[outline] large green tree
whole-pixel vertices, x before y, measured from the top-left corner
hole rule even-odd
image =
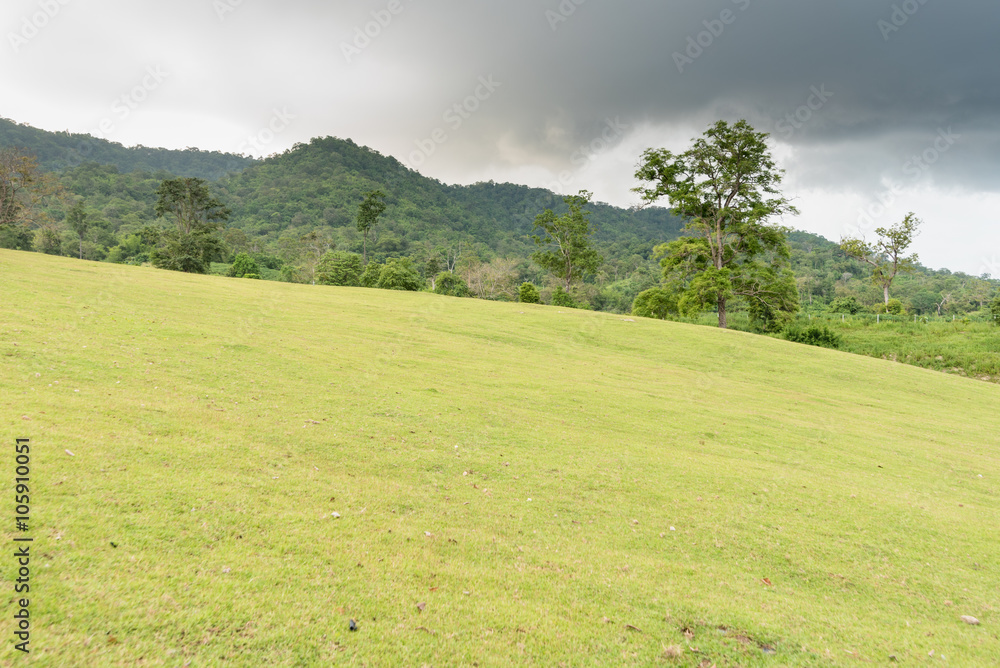
[[[206,182],[199,178],[178,178],[163,181],[157,190],[157,201],[155,208],[156,216],[173,218],[175,225],[173,229],[165,230],[160,236],[160,245],[150,256],[155,267],[193,273],[206,273],[210,262],[222,256],[224,245],[219,233],[231,212],[217,199],[210,194]]]
[[[594,273],[603,261],[603,257],[591,246],[592,231],[589,220],[589,212],[583,209],[590,201],[592,194],[584,189],[578,194],[562,198],[569,208],[567,213],[558,217],[550,208],[536,216],[533,229],[541,229],[546,235],[533,235],[532,240],[543,249],[532,254],[531,258],[535,263],[548,270],[564,282],[565,290],[569,290],[573,282],[582,279],[585,275]]]
[[[57,234],[48,225],[49,219],[39,205],[43,199],[57,190],[51,179],[41,172],[36,158],[22,150],[15,148],[2,148],[0,152],[0,247],[22,250],[32,250],[33,242],[32,226],[45,228],[49,237]]]
[[[889,228],[880,227],[876,229],[877,241],[870,243],[863,238],[843,238],[840,243],[841,249],[849,256],[864,262],[872,268],[872,282],[883,289],[884,302],[887,306],[890,300],[889,293],[892,282],[900,272],[911,273],[919,260],[917,255],[904,256],[905,251],[911,244],[922,221],[911,212],[907,214],[901,222]]]
[[[79,257],[83,260],[83,244],[90,224],[84,207],[83,200],[76,202],[67,214],[67,224],[79,236]]]
[[[386,205],[383,200],[387,196],[379,189],[365,193],[363,201],[359,205],[356,220],[357,228],[363,235],[363,263],[367,265],[367,241],[369,234],[379,222],[379,218],[386,209]]]
[[[680,287],[679,307],[689,312],[713,305],[717,308],[719,327],[727,328],[727,303],[735,297],[745,301],[753,316],[765,320],[798,311],[798,300],[794,277],[788,267],[789,254],[784,228],[772,223],[773,218],[797,211],[778,190],[784,172],[775,166],[767,144],[768,134],[757,132],[744,120],[731,124],[721,120],[707,130],[688,150],[678,155],[666,149],[646,149],[635,176],[647,184],[634,188],[647,206],[667,196],[674,214],[685,218],[687,235],[657,248],[666,281]]]

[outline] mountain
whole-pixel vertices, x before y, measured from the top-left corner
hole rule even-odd
[[[116,166],[121,173],[139,170],[151,172],[165,171],[177,176],[196,177],[208,180],[216,180],[230,173],[240,171],[255,163],[255,159],[237,155],[196,149],[174,150],[141,146],[125,147],[118,143],[84,134],[61,132],[50,132],[0,117],[0,147],[19,147],[36,156],[43,170],[60,172],[88,162]]]

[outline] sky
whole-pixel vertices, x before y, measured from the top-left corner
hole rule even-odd
[[[571,194],[587,188],[598,200],[625,207],[638,205],[634,173],[645,148],[684,151],[712,122],[744,119],[768,134],[773,155],[786,174],[781,188],[801,212],[779,222],[836,240],[846,236],[875,237],[875,229],[896,224],[911,210],[924,222],[912,248],[926,266],[1000,277],[1000,3],[993,0],[477,0],[445,2],[438,0],[173,0],[169,3],[116,0],[4,0],[0,15],[0,116],[48,130],[86,132],[124,144],[213,150],[267,156],[319,136],[350,138],[446,183],[514,182]]]

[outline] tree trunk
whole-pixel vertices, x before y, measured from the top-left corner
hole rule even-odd
[[[882,287],[884,287],[884,301],[886,305],[888,305],[889,299],[889,286],[890,285],[886,284]]]
[[[728,328],[726,305],[726,298],[720,295],[718,299],[718,310],[719,328],[726,329]]]
[[[363,265],[367,264],[366,246],[367,244],[367,231],[365,231],[363,237]]]

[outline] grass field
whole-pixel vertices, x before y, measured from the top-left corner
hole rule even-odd
[[[317,665],[782,666],[925,665],[990,666],[1000,662],[1000,445],[1000,387],[952,375],[733,331],[558,308],[363,289],[332,288],[199,276],[0,250],[0,379],[8,514],[3,538],[12,556],[15,537],[31,536],[31,655],[27,659],[13,648],[16,560],[3,558],[0,663],[48,666]],[[31,531],[13,532],[13,442],[32,438]]]
[[[911,316],[881,316],[877,320],[875,315],[844,316],[824,314],[820,316],[799,316],[796,323],[801,327],[815,325],[828,328],[842,337],[842,351],[908,364],[1000,384],[1000,327],[985,319],[919,318],[915,321]],[[734,327],[749,330],[749,322],[745,313],[734,313],[730,319]],[[704,314],[697,320],[699,325],[717,326],[716,314]]]

